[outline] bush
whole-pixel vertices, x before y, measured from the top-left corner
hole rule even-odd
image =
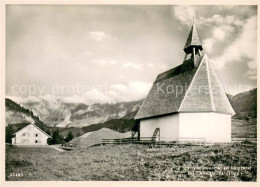
[[[185,162],[191,161],[191,157],[190,153],[186,152],[188,153],[184,153],[182,156],[182,160]]]
[[[246,139],[241,143],[248,144],[252,144],[252,142],[250,140]]]
[[[219,175],[221,176],[217,176],[215,179],[215,180],[220,181],[228,181],[228,176],[226,175]]]
[[[74,137],[71,131],[70,131],[65,139],[66,143],[67,142],[71,141]]]
[[[243,181],[251,181],[253,179],[251,174],[246,172],[242,172],[244,173],[240,173],[239,178]]]
[[[9,166],[10,165],[14,167],[24,167],[32,165],[32,163],[26,160],[12,160],[9,162]]]

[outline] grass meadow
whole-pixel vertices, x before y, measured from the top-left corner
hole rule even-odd
[[[74,150],[61,152],[49,147],[20,147],[6,146],[6,180],[9,181],[102,181],[147,181],[151,180],[162,181],[166,180],[175,181],[256,181],[257,161],[257,143],[246,140],[241,143],[199,146],[191,145],[179,145],[155,147],[144,145],[130,144],[126,145],[108,145],[88,147],[86,146],[81,146]],[[244,120],[232,119],[232,135],[240,137],[256,136],[256,119]]]
[[[59,152],[53,149],[41,147],[36,148],[14,147],[6,147],[6,180],[11,181],[93,181],[141,181],[158,180],[162,181],[166,180],[181,181],[256,181],[256,143],[247,142],[240,144],[200,146],[177,145],[170,147],[151,147],[144,145],[137,145],[133,144],[123,145],[107,145],[84,148],[63,152]]]

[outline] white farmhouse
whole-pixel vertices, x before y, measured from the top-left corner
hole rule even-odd
[[[15,133],[14,132],[14,136],[12,139],[12,144],[15,145],[47,145],[47,139],[51,138],[50,136],[34,124],[32,123],[23,128]]]
[[[235,114],[234,110],[230,104],[228,99],[206,54],[202,55],[203,48],[200,42],[196,28],[195,23],[193,24],[184,48],[185,56],[183,63],[176,67],[158,75],[149,93],[143,102],[135,118],[135,119],[140,121],[140,137],[151,137],[156,133],[160,134],[161,139],[176,140],[189,139],[190,141],[201,139],[207,142],[231,142],[231,116]]]

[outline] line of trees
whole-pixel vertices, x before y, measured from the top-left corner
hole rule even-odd
[[[48,142],[48,144],[63,144],[63,143],[71,141],[74,137],[74,136],[71,131],[68,133],[66,138],[63,138],[60,134],[59,129],[58,129],[54,131],[52,135],[52,140],[51,138]]]
[[[5,142],[8,143],[12,143],[12,138],[14,133],[14,129],[10,126],[9,125],[7,126],[6,127]]]

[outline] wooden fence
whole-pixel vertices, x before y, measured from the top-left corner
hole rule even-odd
[[[138,138],[133,137],[135,138],[130,138],[112,139],[102,139],[101,143],[102,145],[109,144],[150,144],[163,145],[167,145],[184,144],[201,145],[205,145],[205,139],[203,138],[181,138],[174,140],[161,137],[160,136],[160,140],[155,140],[150,137],[140,137],[140,140],[138,140]]]
[[[257,142],[257,138],[245,138],[239,137],[236,137],[232,138],[232,143],[239,143],[247,140],[253,142]]]
[[[139,138],[132,137],[131,138],[111,139],[102,139],[101,143],[102,145],[109,144],[147,144],[166,145],[174,145],[178,144],[178,145],[182,144],[189,145],[210,145],[215,143],[207,143],[205,140],[205,138],[179,138],[175,140],[160,137],[160,140],[154,140],[150,137],[140,137],[140,140],[137,139]],[[240,143],[246,140],[253,142],[257,142],[257,138],[252,138],[232,137],[232,141],[230,142],[223,142],[224,144],[235,143]]]

